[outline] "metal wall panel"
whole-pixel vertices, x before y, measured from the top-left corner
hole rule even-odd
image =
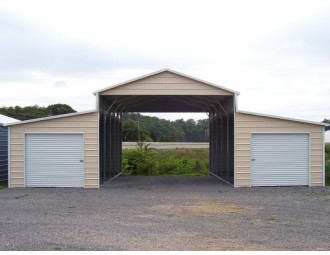
[[[8,128],[6,127],[0,126],[0,183],[7,183],[8,179]]]
[[[234,97],[229,97],[225,102],[224,100],[222,107],[218,108],[214,108],[215,111],[209,113],[210,146],[210,173],[225,181],[230,184],[234,184]],[[221,105],[219,101],[219,106]]]
[[[251,186],[284,186],[309,185],[309,170],[310,166],[309,157],[309,134],[252,134],[251,153]]]
[[[27,187],[84,187],[84,145],[83,134],[26,134],[25,141],[25,177]]]

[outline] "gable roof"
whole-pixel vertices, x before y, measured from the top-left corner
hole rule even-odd
[[[0,125],[9,123],[14,122],[18,122],[19,120],[13,118],[0,114]]]
[[[102,92],[116,88],[133,82],[159,74],[165,72],[169,72],[186,78],[194,80],[198,82],[203,83],[210,86],[227,91],[234,94],[239,95],[240,93],[236,91],[220,86],[216,84],[205,81],[198,78],[193,77],[176,71],[169,69],[163,69],[152,73],[132,79],[107,87],[103,89],[98,90],[92,93],[95,95]]]
[[[311,121],[298,119],[287,117],[273,115],[260,113],[253,112],[240,110],[238,110],[235,112],[245,114],[252,115],[269,118],[273,118],[283,120],[298,122],[309,124],[324,126],[328,126],[327,125],[326,123]]]
[[[46,117],[44,117],[33,119],[26,120],[24,121],[20,121],[6,124],[3,126],[11,126],[23,124],[29,123],[42,121],[54,119],[69,117],[79,115],[87,114],[95,112],[97,112],[97,110],[91,110],[87,111],[78,112],[63,114],[50,116]]]

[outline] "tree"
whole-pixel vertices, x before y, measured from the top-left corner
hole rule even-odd
[[[126,121],[130,120],[140,124],[141,139],[142,139],[142,130],[146,131],[148,136],[154,141],[173,142],[181,142],[185,141],[190,142],[208,142],[208,136],[205,135],[205,131],[208,127],[209,123],[208,119],[196,121],[192,119],[186,121],[181,119],[175,121],[171,121],[155,117],[145,116],[138,113],[126,113],[123,115],[123,126],[125,123]],[[123,127],[123,138],[125,141],[125,127],[124,125]],[[132,140],[136,141],[137,139]]]
[[[130,119],[127,120],[123,122],[122,131],[122,137],[123,141],[138,141],[139,139],[139,134],[140,136],[140,140],[148,142],[153,141],[151,138],[149,133],[144,126],[140,124],[140,127],[138,127],[137,122],[134,121]],[[139,133],[140,131],[140,135]]]
[[[326,119],[326,117],[322,122],[327,124],[329,125],[325,127],[325,131],[326,131],[330,130],[330,119]]]
[[[129,119],[125,121],[124,121],[122,125],[122,137],[123,141],[138,141],[138,129],[137,125],[133,120]]]
[[[70,106],[66,104],[62,104],[58,103],[59,104],[53,104],[48,106],[47,109],[51,114],[52,115],[59,115],[68,113],[72,113],[77,112]]]
[[[22,107],[18,106],[12,107],[13,106],[5,107],[6,106],[0,107],[0,113],[13,118],[20,120],[26,120],[44,117],[61,114],[68,113],[77,112],[68,105],[64,104],[54,104],[56,105],[51,105],[47,107],[39,106],[38,105]]]

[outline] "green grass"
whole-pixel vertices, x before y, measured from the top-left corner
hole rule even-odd
[[[204,176],[208,174],[208,150],[203,149],[181,150],[172,150],[158,151],[145,148],[140,148],[136,149],[131,149],[123,151],[123,174],[126,175],[158,176]]]
[[[6,183],[0,183],[0,189],[6,189],[8,186]]]
[[[271,216],[266,219],[269,221],[275,222],[279,220],[274,216]]]
[[[325,178],[326,186],[330,186],[330,162],[326,162],[326,167]]]

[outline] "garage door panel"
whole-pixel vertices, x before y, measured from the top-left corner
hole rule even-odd
[[[251,186],[278,186],[305,185],[309,184],[309,134],[252,134],[251,151]]]
[[[84,149],[83,134],[26,134],[25,155],[26,187],[84,187],[84,154],[83,147]]]

